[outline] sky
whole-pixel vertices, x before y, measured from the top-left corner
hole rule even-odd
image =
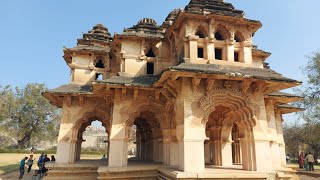
[[[80,0],[30,0],[26,1],[20,0],[0,1],[0,33],[1,37],[0,50],[0,85],[9,85],[22,87],[31,82],[44,83],[50,88],[54,88],[69,83],[70,71],[63,58],[63,46],[72,47],[76,45],[77,39],[82,37],[82,33],[89,31],[96,24],[101,23],[108,27],[110,33],[121,32],[126,28],[133,26],[144,17],[153,18],[161,25],[168,13],[177,8],[184,8],[190,0],[92,0],[88,1]],[[224,0],[233,4],[237,9],[244,10],[247,18],[262,21],[263,27],[254,35],[254,43],[258,48],[273,53],[267,61],[272,69],[290,78],[305,81],[305,77],[300,68],[308,62],[306,56],[319,49],[320,36],[319,32],[320,26],[318,8],[320,4],[320,0]]]

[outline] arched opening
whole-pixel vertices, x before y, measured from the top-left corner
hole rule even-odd
[[[199,38],[206,38],[205,32],[204,34],[203,31],[199,30],[198,29],[195,35],[199,36]]]
[[[109,150],[109,144],[110,122],[110,116],[107,112],[103,111],[96,107],[95,111],[86,112],[81,119],[79,119],[73,129],[71,142],[74,143],[73,156],[73,162],[79,163],[90,164],[96,164],[107,165],[108,161],[107,161]],[[102,156],[105,155],[105,157]]]
[[[254,113],[248,100],[246,100],[246,95],[224,89],[219,89],[209,93],[209,94],[201,99],[201,105],[206,111],[204,119],[207,139],[204,145],[205,162],[208,168],[213,168],[217,166],[221,166],[224,168],[231,168],[242,169],[251,171],[256,169],[255,162],[255,148],[253,136],[253,127],[255,124],[255,120]]]
[[[105,66],[102,59],[99,59],[96,64],[95,67],[98,68],[105,68]]]
[[[80,160],[101,160],[105,162],[107,162],[108,152],[108,144],[109,146],[108,135],[106,129],[99,120],[93,120],[88,126],[88,122],[82,126],[86,128],[82,129],[85,130],[80,134],[82,134],[82,138],[81,151]]]
[[[215,33],[215,36],[216,40],[222,40],[220,41],[227,39],[220,33],[222,32],[218,31]]]
[[[129,163],[132,161],[137,161],[157,163],[162,162],[162,152],[163,148],[161,138],[162,140],[162,130],[159,122],[154,113],[147,111],[143,111],[138,117],[134,119],[134,121],[127,124],[127,127],[129,135],[128,150],[128,159]]]
[[[245,41],[245,39],[243,35],[238,31],[237,33],[236,31],[235,38],[236,43],[237,42],[241,42]]]
[[[156,57],[156,56],[153,50],[152,49],[151,47],[146,54],[147,57]]]

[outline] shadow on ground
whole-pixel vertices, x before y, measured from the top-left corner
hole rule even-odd
[[[12,165],[0,166],[0,174],[5,174],[15,171],[19,169],[19,165],[17,164],[10,164]]]

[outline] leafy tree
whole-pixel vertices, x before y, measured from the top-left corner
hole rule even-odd
[[[31,145],[32,142],[38,142],[48,140],[52,140],[56,138],[58,131],[58,124],[60,117],[60,111],[55,107],[50,104],[41,94],[46,89],[44,84],[29,83],[23,88],[15,88],[14,90],[8,86],[4,88],[0,88],[0,96],[1,100],[0,105],[1,110],[0,119],[0,124],[3,128],[2,129],[5,133],[11,136],[16,138],[18,143],[19,148],[24,148]]]

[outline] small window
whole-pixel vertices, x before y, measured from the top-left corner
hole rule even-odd
[[[103,74],[98,74],[97,72],[96,76],[96,80],[103,80]]]
[[[95,67],[100,68],[105,68],[104,64],[102,60],[99,60],[98,63],[96,63]]]
[[[152,49],[149,49],[149,50],[146,55],[148,57],[156,57]]]
[[[222,60],[222,49],[220,49],[216,48],[215,51],[215,59],[218,60]]]
[[[154,73],[154,63],[148,62],[147,65],[147,74],[149,74],[153,75]]]
[[[198,52],[197,50],[198,54],[198,58],[204,58],[204,49],[202,48],[198,48]]]
[[[235,50],[234,55],[234,61],[236,62],[240,62],[239,57],[239,52],[236,52]]]
[[[222,34],[218,31],[215,33],[215,39],[218,40],[225,40],[225,39]]]

